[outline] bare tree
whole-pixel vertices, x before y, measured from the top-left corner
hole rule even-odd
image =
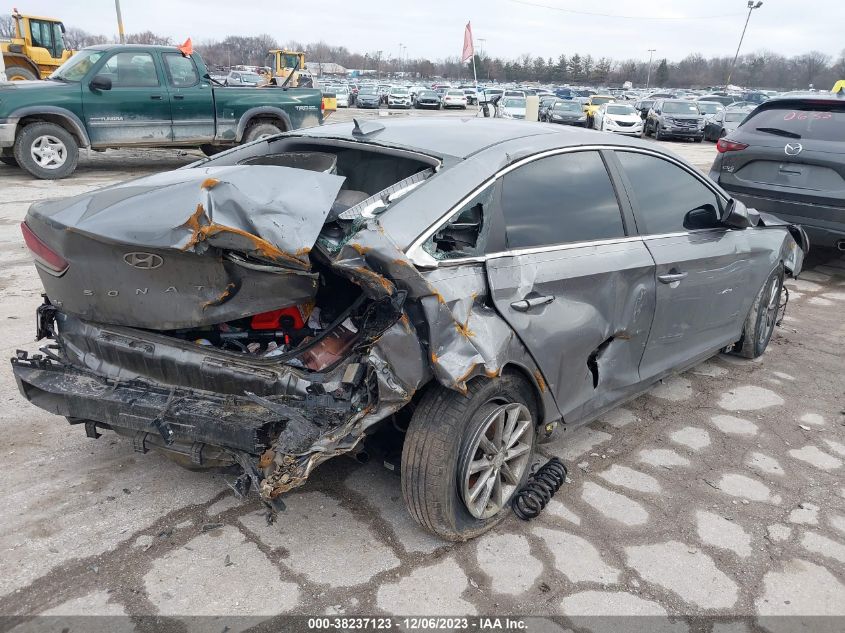
[[[88,32],[80,28],[74,27],[66,29],[64,37],[66,43],[69,48],[73,50],[78,50],[85,47],[94,45],[107,43],[107,38],[102,35],[96,35]]]
[[[12,39],[15,35],[15,22],[11,15],[5,14],[0,15],[0,39]]]
[[[126,42],[130,44],[159,45],[172,45],[173,41],[171,37],[156,34],[151,31],[144,31],[144,32],[126,35]]]
[[[796,57],[795,61],[808,85],[813,83],[822,70],[826,69],[830,61],[830,56],[818,51],[811,51],[803,55]]]

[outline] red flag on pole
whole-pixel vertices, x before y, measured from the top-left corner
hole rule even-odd
[[[462,57],[462,63],[468,61],[474,57],[474,50],[471,26],[471,22],[468,22],[465,29]]]

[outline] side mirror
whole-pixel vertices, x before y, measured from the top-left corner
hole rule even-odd
[[[92,90],[112,90],[112,81],[109,77],[102,75],[96,75],[89,84],[89,88]]]
[[[732,198],[728,203],[722,218],[722,223],[730,227],[742,229],[757,226],[760,218],[759,213],[753,209],[748,209],[744,203],[734,198]]]

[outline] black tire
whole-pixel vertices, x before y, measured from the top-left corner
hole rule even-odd
[[[459,469],[471,440],[489,419],[491,412],[507,404],[520,404],[526,407],[533,422],[529,435],[531,439],[528,461],[516,488],[521,488],[529,474],[531,460],[536,442],[536,430],[538,419],[538,405],[532,388],[520,376],[507,374],[493,379],[480,378],[470,381],[466,395],[434,383],[422,397],[414,412],[405,437],[401,465],[401,482],[404,501],[410,514],[423,527],[442,538],[452,541],[464,541],[486,532],[506,517],[510,510],[509,499],[496,514],[487,518],[477,518],[470,513],[459,491]]]
[[[784,272],[783,266],[779,265],[770,275],[757,294],[745,322],[742,337],[733,348],[732,353],[745,358],[752,359],[759,357],[764,353],[774,331],[776,322],[781,292],[783,286]]]
[[[267,122],[258,122],[253,124],[248,128],[243,137],[242,143],[248,143],[259,139],[263,137],[267,137],[279,134],[285,131],[279,124]]]
[[[664,136],[662,135],[660,130],[659,125],[655,125],[654,136],[655,140],[659,141],[664,140]]]
[[[6,148],[0,151],[0,163],[10,166],[15,167],[19,166],[14,156],[12,148]]]
[[[40,79],[29,69],[18,66],[12,66],[6,68],[7,81],[14,81],[27,80],[31,81]]]
[[[79,151],[77,142],[71,133],[60,126],[52,123],[40,122],[25,126],[18,134],[14,147],[14,156],[19,166],[36,178],[52,180],[67,177],[76,169],[78,163]],[[57,166],[45,159],[43,163],[37,162],[33,155],[34,148],[45,143],[56,148],[63,145],[63,149],[57,149],[55,161],[62,157],[62,162]],[[52,141],[56,141],[60,145],[53,145]]]

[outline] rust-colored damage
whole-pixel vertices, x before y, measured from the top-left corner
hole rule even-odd
[[[193,214],[191,214],[185,223],[180,227],[189,229],[192,235],[187,244],[182,248],[183,252],[194,248],[199,240],[202,226],[200,223],[200,219],[206,214],[202,203],[198,203],[196,209]]]
[[[259,458],[258,467],[263,469],[269,466],[273,461],[275,456],[275,452],[271,449],[267,449]]]
[[[406,332],[410,333],[411,331],[411,327],[410,320],[407,314],[403,312],[399,319],[406,331]]]
[[[392,282],[385,277],[366,267],[357,267],[353,269],[355,273],[376,283],[382,287],[390,295],[394,294],[395,288]]]
[[[467,392],[466,382],[469,378],[475,371],[478,363],[472,363],[467,372],[466,372],[460,377],[455,381],[455,387],[463,393]]]
[[[203,310],[204,310],[210,307],[215,307],[223,304],[231,297],[236,289],[236,284],[233,282],[229,282],[223,292],[216,298],[205,302],[202,306]]]
[[[355,250],[359,255],[363,256],[372,251],[372,247],[367,247],[363,245],[358,243],[353,242],[348,245]]]
[[[211,189],[217,185],[220,181],[214,178],[208,178],[201,183],[201,188],[206,190]]]
[[[249,242],[251,246],[249,250],[266,259],[294,264],[298,268],[309,268],[309,262],[307,258],[310,248],[304,249],[299,249],[295,255],[288,254],[262,238],[240,229],[214,223],[202,224],[201,220],[206,217],[203,205],[199,203],[196,209],[181,227],[186,228],[192,232],[187,244],[181,250],[186,251],[194,249],[198,243],[221,233],[228,233],[242,237]]]
[[[534,377],[541,392],[546,392],[546,384],[544,378],[539,370],[535,370],[533,373]]]
[[[467,312],[466,318],[463,323],[456,321],[456,329],[461,335],[467,338],[473,337],[476,333],[469,329],[469,321],[472,313],[472,309],[477,293],[473,292],[471,295],[471,300]]]

